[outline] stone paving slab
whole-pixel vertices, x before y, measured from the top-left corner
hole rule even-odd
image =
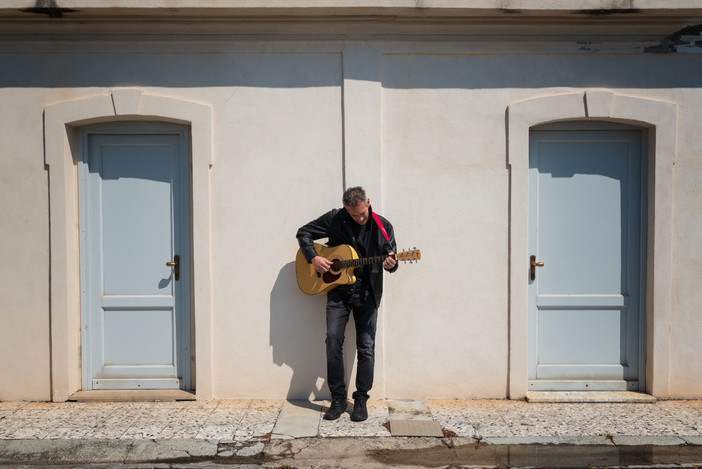
[[[386,400],[389,412],[389,428],[392,436],[418,437],[444,437],[443,430],[439,422],[434,420],[430,409],[426,401],[422,400]]]
[[[349,411],[336,421],[325,421],[321,417],[329,401],[318,401],[305,404],[299,411],[305,414],[304,422],[308,429],[296,436],[294,431],[275,432],[295,437],[314,436],[323,438],[346,437],[390,437],[390,418],[419,419],[436,422],[447,437],[482,439],[511,438],[517,441],[535,441],[539,438],[603,438],[642,437],[678,440],[695,445],[702,445],[702,401],[662,401],[644,404],[611,404],[533,403],[505,400],[433,400],[416,402],[375,400],[368,403],[369,419],[364,422],[350,422]],[[286,407],[283,400],[252,400],[224,401],[129,402],[0,402],[0,440],[103,440],[182,439],[245,442],[269,441],[277,423],[285,421]]]
[[[317,436],[319,429],[321,406],[307,401],[288,401],[284,402],[271,436],[272,439],[288,439],[309,437],[313,437]]]
[[[644,404],[617,404],[529,403],[525,401],[489,400],[369,401],[369,420],[351,423],[348,412],[335,422],[321,419],[329,401],[289,402],[270,400],[244,400],[240,401],[136,402],[79,402],[57,403],[35,402],[0,402],[0,465],[42,467],[54,464],[79,464],[83,467],[171,467],[324,467],[399,467],[469,465],[484,467],[539,467],[556,460],[561,464],[589,464],[600,467],[610,466],[647,467],[699,467],[702,463],[702,401],[662,401]],[[393,420],[410,424],[433,424],[444,433],[433,438],[392,436],[390,430]]]
[[[458,436],[479,438],[508,437],[614,436],[618,435],[647,436],[669,435],[674,436],[702,436],[702,401],[660,401],[655,403],[641,404],[624,403],[620,404],[568,404],[564,403],[538,404],[521,401],[497,400],[475,401],[427,401],[435,420],[439,421],[444,429]]]
[[[422,400],[386,400],[390,416],[390,419],[401,420],[433,420],[431,411],[426,401]]]
[[[417,437],[444,437],[443,431],[439,423],[432,420],[420,420],[412,419],[408,420],[396,419],[391,418],[389,422],[390,429],[392,436]]]
[[[266,401],[247,400],[243,401],[212,401],[206,402],[194,401],[172,402],[76,402],[54,403],[39,402],[19,403],[3,406],[4,412],[0,417],[0,439],[205,439],[245,440],[267,439],[279,414],[282,401],[264,400]]]

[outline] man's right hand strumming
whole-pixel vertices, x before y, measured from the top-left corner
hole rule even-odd
[[[325,273],[329,271],[332,265],[332,261],[329,260],[321,256],[315,256],[311,261],[315,269],[319,273]]]

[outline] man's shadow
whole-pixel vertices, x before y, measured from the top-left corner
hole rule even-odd
[[[292,369],[292,376],[286,398],[292,401],[310,401],[329,400],[330,396],[326,381],[326,318],[325,314],[326,294],[312,296],[302,293],[297,285],[295,263],[291,262],[282,268],[271,291],[270,302],[270,344],[273,349],[273,361],[280,366],[286,365]],[[350,319],[350,324],[347,329],[344,353],[346,381],[348,385],[354,363],[356,350],[354,321]],[[353,382],[349,387],[353,389]]]

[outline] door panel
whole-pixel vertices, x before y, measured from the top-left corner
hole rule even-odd
[[[619,345],[621,340],[622,322],[623,316],[621,310],[577,309],[551,309],[541,308],[539,315],[538,335],[540,339],[539,358],[539,365],[557,365],[564,363],[583,366],[593,363],[619,363],[621,356]]]
[[[175,334],[175,325],[173,319],[173,308],[161,310],[129,309],[113,309],[103,308],[104,356],[104,373],[117,377],[121,377],[131,363],[140,365],[134,373],[147,376],[146,372],[172,376],[173,370],[169,369],[174,365],[173,346],[173,338]],[[124,339],[129,336],[129,340]]]
[[[173,282],[158,282],[169,277],[170,269],[165,266],[165,261],[170,259],[173,248],[171,197],[172,159],[177,157],[178,136],[170,136],[162,142],[150,136],[127,137],[128,144],[118,144],[116,136],[92,136],[91,141],[91,163],[100,173],[100,194],[102,214],[104,295],[126,294],[137,295],[172,294]]]
[[[82,233],[82,282],[84,294],[83,345],[83,389],[100,389],[189,388],[189,315],[188,220],[187,159],[184,153],[184,133],[181,127],[173,125],[169,132],[163,132],[161,127],[149,124],[90,127],[83,133],[84,155],[82,163],[81,225]],[[176,282],[172,268],[166,265],[176,254],[181,258],[180,279]]]
[[[529,388],[554,390],[593,389],[638,389],[639,356],[642,237],[642,136],[640,131],[618,130],[532,131],[530,146],[530,251],[544,267],[535,267],[536,277],[529,286]]]
[[[626,269],[620,269],[627,261],[622,241],[626,236],[627,226],[621,222],[628,212],[627,175],[628,166],[627,149],[624,143],[616,142],[561,142],[541,141],[538,151],[539,176],[538,237],[539,260],[545,263],[548,257],[549,267],[540,272],[539,294],[620,294],[622,283],[626,284]]]

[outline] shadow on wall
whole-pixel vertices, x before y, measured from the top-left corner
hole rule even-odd
[[[326,326],[325,312],[326,295],[311,296],[303,294],[297,286],[295,265],[292,261],[281,269],[271,292],[270,303],[270,344],[273,349],[273,360],[276,365],[290,367],[293,372],[286,398],[290,400],[316,400],[329,399],[330,395],[326,382],[326,348],[325,344]],[[356,351],[354,340],[347,340],[345,350],[346,383],[349,382]],[[352,323],[347,329],[347,337],[355,337],[355,330]]]
[[[467,54],[387,54],[382,57],[382,73],[372,66],[343,69],[340,53],[224,53],[220,54],[144,53],[70,53],[5,54],[0,62],[0,88],[65,88],[134,86],[180,88],[225,87],[286,88],[340,86],[343,78],[382,82],[384,89],[482,89],[576,87],[673,88],[700,87],[699,75],[688,71],[699,70],[702,63],[702,54],[677,54],[672,62],[668,53],[626,55],[625,67],[619,54],[545,54],[481,55]]]

